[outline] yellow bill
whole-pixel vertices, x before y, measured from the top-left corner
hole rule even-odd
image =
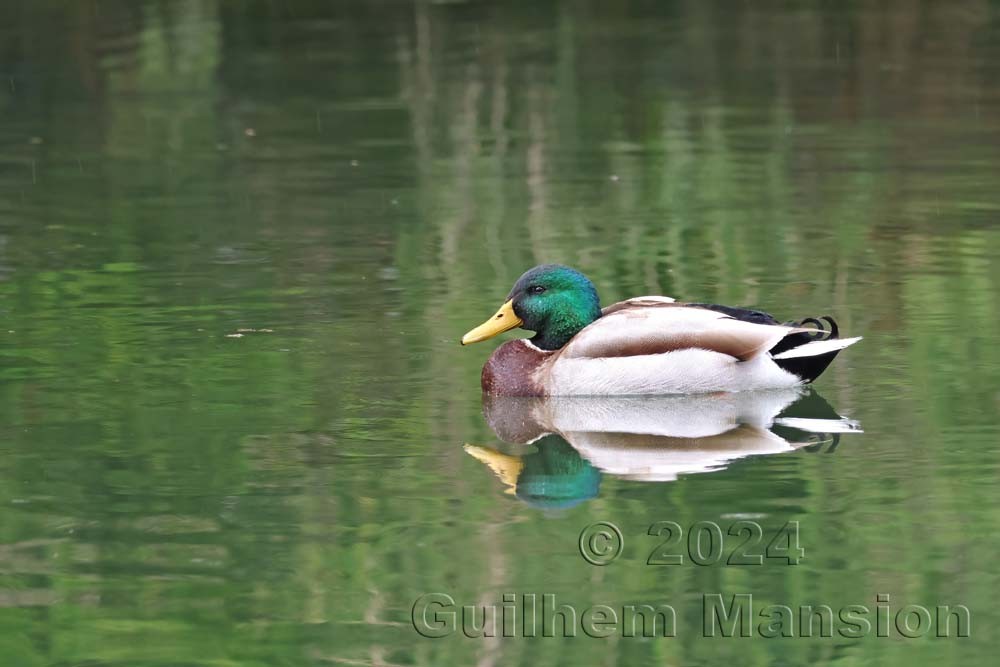
[[[524,322],[514,313],[512,301],[507,301],[500,308],[495,315],[482,324],[466,333],[461,340],[462,345],[466,345],[491,338],[503,332],[519,326]]]

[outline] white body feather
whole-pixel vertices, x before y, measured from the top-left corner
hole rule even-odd
[[[799,377],[782,369],[766,354],[758,355],[747,361],[742,362],[728,355],[704,349],[690,348],[666,353],[626,357],[592,358],[561,358],[552,366],[549,388],[550,395],[614,395],[703,393],[721,391],[744,391],[760,389],[793,387],[803,383]]]
[[[549,397],[532,404],[529,417],[547,432],[601,432],[623,434],[628,433],[691,439],[712,437],[726,432],[742,424],[769,429],[778,414],[801,397],[806,390],[799,388],[786,389],[748,393],[717,393],[713,395],[683,395],[648,397]],[[819,423],[825,420],[808,420]]]

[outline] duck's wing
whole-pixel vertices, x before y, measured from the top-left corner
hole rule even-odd
[[[686,349],[700,349],[714,351],[744,361],[770,349],[787,336],[807,329],[774,324],[764,324],[737,319],[723,312],[676,302],[652,300],[647,296],[610,305],[601,317],[578,333],[563,349],[560,356],[567,358],[605,358],[650,355]]]
[[[768,313],[761,311],[746,308],[706,303],[686,303],[690,307],[695,307],[702,308],[719,312],[739,320],[759,324],[770,324],[768,325],[781,324],[778,320]],[[786,325],[791,325],[791,323],[786,323]]]
[[[602,309],[602,317],[627,308],[642,307],[657,307],[676,303],[674,298],[663,296],[641,296],[632,298],[619,302],[615,303]]]

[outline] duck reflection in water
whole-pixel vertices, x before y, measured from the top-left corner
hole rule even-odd
[[[566,508],[597,496],[603,472],[634,481],[664,482],[676,480],[678,475],[721,470],[734,460],[753,455],[775,454],[805,448],[835,450],[841,434],[862,432],[858,423],[837,414],[823,398],[808,388],[775,391],[732,393],[692,396],[634,397],[556,397],[540,398],[484,396],[483,410],[488,424],[502,441],[531,446],[518,453],[466,444],[465,451],[488,466],[512,494],[531,505],[546,508]]]

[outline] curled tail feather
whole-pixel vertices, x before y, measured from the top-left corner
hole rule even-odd
[[[783,369],[798,376],[806,383],[814,381],[829,365],[841,350],[859,341],[861,337],[843,339],[839,337],[839,327],[832,317],[824,315],[817,318],[808,317],[798,322],[789,322],[789,326],[808,328],[815,328],[814,332],[798,332],[785,337],[769,351],[776,364]]]

